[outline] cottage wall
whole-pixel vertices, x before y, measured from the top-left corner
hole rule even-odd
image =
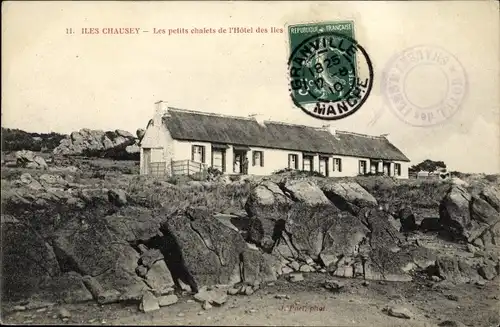
[[[288,168],[289,154],[293,154],[297,155],[298,159],[299,169],[302,169],[302,152],[284,150],[274,149],[255,147],[250,147],[250,151],[248,152],[249,168],[249,174],[258,175],[269,175],[276,171],[283,169]],[[257,161],[255,166],[252,165],[253,161],[253,151],[260,151],[263,153],[264,163],[263,167],[259,166],[259,164]]]
[[[167,173],[170,173],[170,165],[171,161],[174,157],[174,141],[169,132],[164,126],[164,125],[157,121],[150,124],[146,130],[142,140],[141,140],[140,163],[140,174],[146,174],[146,165],[148,164],[145,160],[145,151],[150,151],[151,155],[150,160],[151,163],[164,162]]]
[[[288,168],[288,160],[289,154],[295,154],[298,158],[298,166],[299,170],[303,170],[303,153],[297,151],[256,147],[248,147],[251,149],[247,153],[249,166],[248,173],[254,175],[269,175],[276,171],[283,169]],[[370,158],[362,158],[336,155],[330,157],[328,163],[328,176],[333,177],[338,177],[357,176],[359,172],[359,160],[366,160],[367,164],[367,169],[369,172],[370,162]],[[174,155],[173,160],[191,160],[192,148],[193,145],[205,146],[205,162],[207,166],[211,166],[211,160],[212,152],[211,143],[205,142],[201,142],[173,140]],[[226,174],[233,174],[233,165],[234,155],[233,146],[230,145],[226,150]],[[258,162],[253,167],[253,151],[262,151],[264,158],[264,165],[262,168]],[[395,161],[393,162],[401,164],[401,176],[398,178],[408,178],[408,171],[409,163],[405,162]],[[313,171],[319,171],[319,157],[317,154],[313,159]],[[341,171],[334,170],[334,159],[341,159]]]
[[[408,179],[409,177],[409,168],[411,165],[411,163],[409,162],[395,161],[395,163],[397,163],[401,164],[401,174],[400,178]]]
[[[173,145],[175,156],[173,160],[177,161],[178,160],[192,160],[192,145],[205,146],[205,164],[211,167],[211,158],[212,156],[211,143],[207,142],[196,142],[188,141],[174,140]]]

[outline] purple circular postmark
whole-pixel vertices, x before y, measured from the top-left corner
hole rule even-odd
[[[383,72],[382,81],[382,93],[386,103],[398,118],[410,125],[420,127],[442,124],[454,115],[459,109],[466,95],[468,86],[465,70],[455,56],[440,47],[421,45],[404,50],[388,62]]]

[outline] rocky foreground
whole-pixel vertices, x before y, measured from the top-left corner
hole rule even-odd
[[[97,187],[54,173],[35,176],[25,172],[16,179],[2,182],[3,193],[2,236],[3,256],[2,297],[12,304],[11,310],[26,310],[44,303],[91,303],[105,304],[135,302],[141,311],[150,312],[176,304],[180,297],[190,295],[206,310],[214,306],[226,306],[232,296],[251,295],[277,282],[302,283],[309,275],[320,276],[319,287],[329,292],[339,292],[352,280],[369,283],[429,283],[430,289],[435,285],[471,285],[490,297],[493,284],[499,281],[500,211],[500,186],[497,181],[472,188],[462,181],[441,182],[441,198],[422,204],[420,200],[430,194],[426,184],[411,189],[412,194],[400,194],[398,199],[385,197],[379,186],[365,187],[350,180],[286,178],[216,186],[198,182],[180,186],[153,180],[156,194],[165,198],[161,205],[151,206],[147,194],[122,187]],[[216,208],[192,203],[188,206],[172,205],[189,193],[207,193],[230,187],[245,187],[250,190],[241,213],[222,213]],[[391,305],[383,310],[384,314],[405,319],[416,319],[409,309]],[[70,319],[59,312],[54,314],[61,319]]]

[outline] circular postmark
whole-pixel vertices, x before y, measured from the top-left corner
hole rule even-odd
[[[383,72],[382,83],[382,91],[385,102],[398,118],[410,125],[420,127],[441,124],[453,116],[459,109],[465,97],[467,90],[467,80],[464,68],[454,55],[439,47],[422,45],[407,49],[395,56],[387,65]]]
[[[336,120],[344,118],[353,114],[363,105],[369,95],[373,85],[373,69],[371,61],[364,48],[357,43],[353,38],[336,32],[321,32],[306,39],[293,49],[288,62],[290,85],[290,94],[295,105],[303,110],[307,114],[316,118],[327,120]]]

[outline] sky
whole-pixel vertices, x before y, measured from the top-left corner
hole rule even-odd
[[[2,2],[2,126],[34,132],[53,132],[67,133],[84,128],[108,130],[123,129],[133,132],[138,128],[144,128],[154,113],[154,102],[164,100],[172,107],[241,116],[259,114],[270,120],[315,126],[329,123],[337,129],[373,135],[389,134],[389,139],[409,157],[414,164],[427,159],[444,161],[450,169],[465,172],[500,173],[500,55],[498,3],[493,1],[341,2],[155,2],[16,2]],[[303,23],[341,21],[354,20],[356,39],[366,50],[373,64],[374,75],[373,88],[367,100],[356,113],[343,119],[329,122],[308,116],[293,104],[288,92],[287,63],[289,55],[287,25]],[[468,87],[457,113],[438,126],[415,127],[398,118],[385,100],[381,80],[391,60],[403,51],[418,44],[441,48],[454,55],[463,67]],[[424,101],[444,95],[442,79],[416,75],[411,97]],[[211,28],[217,30],[222,27],[253,27],[254,33],[236,34],[168,34],[169,29]],[[103,28],[139,28],[150,32],[133,35],[102,34]],[[283,28],[283,33],[255,33],[257,28]],[[99,28],[100,34],[82,34],[82,28]],[[153,30],[165,29],[166,34],[153,34]],[[66,34],[70,27],[75,34]]]

